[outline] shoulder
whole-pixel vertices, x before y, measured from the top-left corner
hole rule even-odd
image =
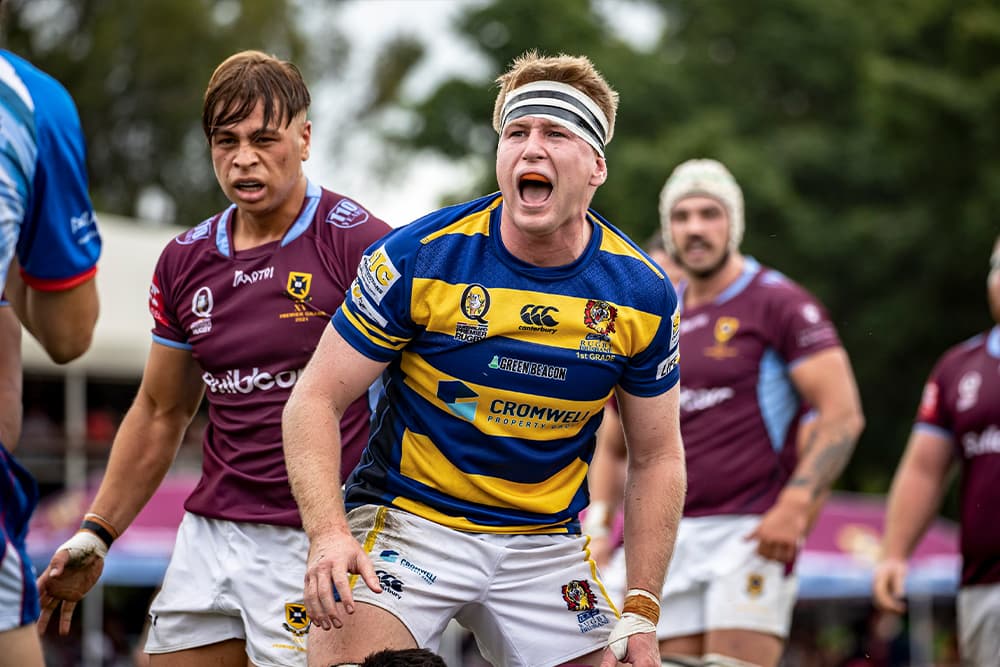
[[[15,94],[17,101],[33,114],[39,130],[60,131],[80,125],[76,107],[70,95],[63,85],[50,75],[44,72],[22,58],[6,51],[0,51],[0,81]],[[10,97],[6,102],[10,105]]]
[[[386,223],[375,215],[367,208],[355,200],[347,196],[321,187],[320,200],[316,215],[317,222],[323,222],[331,231],[355,229],[371,223],[371,226],[388,227]]]
[[[160,259],[161,264],[168,263],[175,264],[182,263],[194,257],[202,255],[213,250],[216,243],[216,232],[225,211],[215,214],[183,232],[168,241],[161,252]]]
[[[946,349],[940,357],[936,365],[939,372],[953,369],[962,365],[967,361],[985,354],[987,337],[985,333],[979,333],[956,344]]]
[[[485,235],[490,234],[490,218],[492,213],[502,202],[498,192],[473,200],[435,210],[403,226],[393,230],[386,238],[386,246],[391,248],[394,252],[409,250],[416,252],[422,248],[439,242],[446,243],[460,238],[478,234]]]

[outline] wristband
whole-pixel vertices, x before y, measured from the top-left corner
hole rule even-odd
[[[106,549],[110,548],[115,538],[109,530],[105,526],[98,522],[91,519],[85,518],[82,522],[79,530],[84,531],[88,531],[98,537],[103,543]]]
[[[623,613],[633,613],[648,619],[654,626],[658,623],[660,612],[660,599],[648,591],[636,588],[627,590],[624,604],[622,609]]]

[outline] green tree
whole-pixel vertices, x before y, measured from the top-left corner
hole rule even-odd
[[[5,47],[23,56],[60,80],[76,99],[87,141],[91,189],[96,209],[134,216],[141,197],[153,194],[168,202],[168,217],[189,227],[227,204],[216,183],[200,123],[202,93],[215,66],[227,56],[242,49],[260,49],[298,63],[308,80],[310,73],[332,74],[346,44],[335,30],[326,32],[322,41],[309,41],[302,26],[301,13],[333,11],[320,0],[175,0],[157,2],[129,0],[8,0],[5,4]]]
[[[841,486],[864,491],[885,491],[910,428],[923,381],[944,349],[991,325],[983,294],[988,255],[1000,227],[996,218],[1000,196],[1000,131],[995,110],[1000,107],[1000,8],[990,0],[892,0],[866,4],[848,0],[747,0],[676,0],[604,2],[505,0],[470,5],[455,26],[460,36],[474,44],[493,67],[488,78],[446,80],[424,100],[404,101],[392,95],[408,72],[402,67],[372,85],[385,91],[380,104],[402,106],[419,119],[411,133],[388,133],[397,162],[404,150],[435,150],[454,159],[476,152],[485,166],[476,192],[455,192],[452,200],[493,189],[490,78],[524,49],[587,54],[620,92],[622,100],[615,137],[608,150],[610,178],[595,198],[595,207],[636,239],[645,239],[658,227],[657,195],[672,167],[691,156],[715,156],[728,164],[745,189],[748,225],[744,250],[795,278],[827,303],[854,362],[869,423]],[[608,13],[636,7],[656,11],[665,28],[653,49],[633,45],[611,26]]]

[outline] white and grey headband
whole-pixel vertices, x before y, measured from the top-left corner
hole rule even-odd
[[[512,90],[506,95],[501,115],[500,132],[512,121],[527,116],[542,117],[565,127],[588,143],[603,157],[608,134],[609,123],[605,115],[598,105],[588,96],[577,88],[561,82],[551,81],[535,81]]]

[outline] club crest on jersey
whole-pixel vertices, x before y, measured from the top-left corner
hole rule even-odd
[[[738,354],[737,350],[728,346],[729,341],[734,337],[739,328],[740,323],[738,319],[733,317],[719,317],[716,321],[713,334],[716,342],[711,346],[705,349],[705,355],[717,359],[725,359],[733,357]]]
[[[980,387],[982,383],[982,377],[980,373],[976,371],[970,371],[963,375],[959,381],[958,386],[958,400],[956,404],[956,410],[962,412],[974,407],[978,401]]]
[[[597,604],[597,600],[596,596],[591,589],[588,581],[584,580],[572,580],[561,587],[562,597],[569,611],[586,611],[596,609]]]
[[[616,307],[603,300],[596,300],[592,299],[587,301],[584,310],[584,324],[589,328],[604,336],[608,336],[616,331],[615,326],[615,322],[618,312]]]
[[[485,317],[490,308],[491,302],[490,294],[484,286],[474,283],[466,287],[461,296],[459,305],[462,315],[473,322],[457,322],[454,339],[466,342],[477,342],[486,338],[488,331],[488,323]]]
[[[325,221],[337,227],[346,229],[354,227],[364,223],[369,219],[369,213],[354,201],[345,198],[340,200],[327,216]]]
[[[298,603],[286,603],[284,606],[285,616],[285,620],[283,624],[284,629],[290,632],[298,638],[308,633],[310,625],[310,621],[304,604]]]
[[[214,298],[211,289],[207,286],[202,286],[195,293],[192,299],[192,313],[199,318],[191,324],[191,332],[196,335],[209,333],[212,328],[211,314],[214,307]]]
[[[748,574],[746,591],[749,597],[759,597],[763,594],[764,582],[764,576],[757,573]]]
[[[290,272],[287,280],[286,291],[293,299],[300,301],[304,301],[308,299],[310,293],[312,277],[312,273],[297,272]]]

